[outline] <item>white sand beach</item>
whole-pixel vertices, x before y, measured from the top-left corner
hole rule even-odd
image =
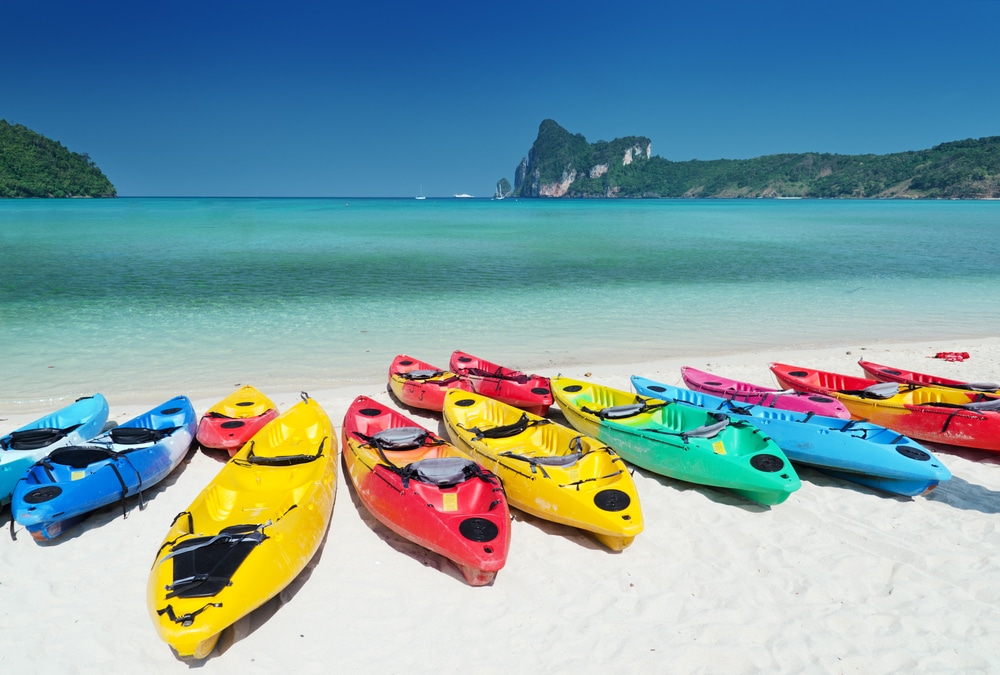
[[[37,544],[22,527],[0,535],[0,671],[7,673],[183,672],[193,667],[204,673],[511,673],[704,672],[708,673],[809,672],[854,673],[995,671],[1000,657],[1000,455],[927,444],[953,472],[953,478],[924,497],[897,498],[798,467],[803,487],[778,507],[762,507],[725,492],[635,471],[646,527],[627,550],[612,554],[582,532],[516,513],[508,562],[490,587],[469,587],[451,564],[395,536],[362,509],[340,467],[338,496],[325,544],[308,569],[288,589],[226,635],[210,658],[192,664],[178,660],[155,633],[144,599],[150,566],[169,525],[222,467],[222,457],[194,450],[176,473],[145,493],[145,510],[130,501],[127,519],[119,506],[108,507],[53,543]],[[689,365],[737,379],[773,385],[767,364],[776,361],[859,375],[858,358],[966,380],[1000,381],[1000,339],[904,344],[857,344],[819,350],[796,349],[698,358],[683,355],[653,363],[595,364],[533,369],[543,375],[565,374],[627,389],[633,373],[681,385],[679,366]],[[354,396],[365,394],[397,407],[382,380],[348,389],[303,388],[324,407],[338,430]],[[137,415],[158,401],[118,402],[106,391],[118,423]],[[0,432],[7,433],[38,416],[0,410]],[[299,392],[269,392],[266,382],[252,382],[284,409],[298,401]],[[443,434],[437,417],[400,408],[404,413]],[[963,363],[930,358],[940,351],[970,352]],[[215,399],[193,401],[199,414],[230,392],[221,390]],[[530,364],[505,363],[502,354],[482,354],[506,365],[530,369]],[[415,356],[445,363],[449,352]],[[10,527],[10,509],[2,508],[0,526]]]

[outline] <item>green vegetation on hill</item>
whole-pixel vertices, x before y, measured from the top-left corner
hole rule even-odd
[[[0,119],[0,197],[116,197],[116,191],[113,185],[87,155],[71,152],[60,143],[47,138],[21,125],[12,125]]]
[[[647,156],[650,139],[634,136],[589,144],[581,134],[572,135],[552,120],[544,120],[528,156],[516,170],[514,196],[619,197],[687,197],[740,198],[777,197],[842,198],[1000,198],[1000,136],[944,143],[927,150],[878,155],[845,155],[813,153],[771,155],[745,160],[725,160],[672,162],[656,156]],[[551,187],[561,183],[562,190]]]

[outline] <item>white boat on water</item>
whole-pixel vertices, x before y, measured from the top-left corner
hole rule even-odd
[[[465,193],[462,193],[458,194],[454,194],[453,197],[456,198],[473,198],[473,195],[472,195]]]
[[[422,190],[422,186],[421,184],[419,193],[415,198],[415,199],[420,200],[425,200],[426,198],[423,194]]]

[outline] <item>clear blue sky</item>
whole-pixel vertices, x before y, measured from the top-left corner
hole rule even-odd
[[[490,196],[499,177],[509,178],[534,141],[540,122],[548,117],[592,142],[630,135],[649,136],[655,154],[670,160],[745,158],[784,152],[884,153],[927,148],[944,141],[1000,135],[1000,0],[880,0],[719,2],[587,1],[439,2],[196,0],[149,2],[138,0],[6,0],[0,8],[0,115],[92,156],[124,196],[393,196],[470,194]]]

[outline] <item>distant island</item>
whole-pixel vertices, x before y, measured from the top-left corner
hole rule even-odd
[[[11,125],[5,120],[0,120],[0,198],[49,197],[117,197],[116,188],[86,154],[71,152],[60,143],[45,137],[19,124]]]
[[[580,134],[572,134],[550,119],[542,121],[534,145],[515,170],[513,188],[505,177],[497,182],[496,197],[553,198],[807,198],[1000,199],[1000,136],[943,143],[930,149],[880,155],[844,155],[824,153],[774,154],[751,159],[672,162],[652,154],[650,138],[634,136],[590,143]]]

